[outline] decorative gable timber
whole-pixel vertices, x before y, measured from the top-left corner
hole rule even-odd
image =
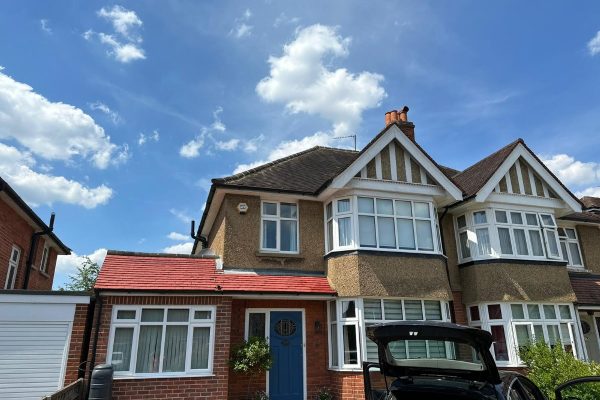
[[[558,196],[548,185],[522,157],[519,157],[509,170],[496,186],[494,190],[497,193],[519,194],[540,197],[558,199]]]
[[[427,155],[423,149],[405,135],[396,124],[390,124],[379,134],[361,151],[356,159],[343,171],[333,179],[327,190],[322,193],[322,197],[326,197],[333,191],[343,188],[350,183],[353,178],[362,178],[368,180],[378,180],[397,185],[408,184],[414,187],[422,185],[436,189],[436,193],[442,192],[455,201],[462,200],[463,196],[462,190],[447,176],[443,173],[437,164]]]

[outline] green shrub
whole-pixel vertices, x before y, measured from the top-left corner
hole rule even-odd
[[[555,400],[554,390],[557,386],[569,380],[585,376],[600,375],[600,364],[587,362],[577,359],[570,353],[566,352],[562,346],[557,346],[551,347],[541,340],[524,347],[519,350],[520,357],[528,368],[528,378],[532,380],[550,400]],[[587,400],[600,399],[600,387],[596,384],[586,384],[569,391],[569,395],[582,400]]]
[[[232,356],[230,362],[234,372],[249,375],[258,375],[270,369],[273,361],[269,345],[265,338],[255,337],[251,337],[250,339],[235,347],[232,352]]]
[[[326,387],[322,387],[317,393],[316,400],[332,400],[335,398],[334,397],[330,389]]]
[[[258,391],[260,392],[256,392],[253,397],[253,400],[269,400],[269,396],[263,391]]]

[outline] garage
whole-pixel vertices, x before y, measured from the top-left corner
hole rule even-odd
[[[75,311],[77,304],[89,304],[90,298],[86,296],[54,293],[50,294],[12,293],[8,294],[5,290],[0,296],[0,398],[5,400],[14,399],[40,399],[45,395],[51,394],[63,387]]]

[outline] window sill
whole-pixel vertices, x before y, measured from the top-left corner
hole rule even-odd
[[[561,266],[566,267],[566,262],[561,260],[551,259],[543,259],[535,258],[537,259],[514,258],[497,258],[486,258],[476,259],[468,261],[462,260],[459,262],[458,267],[461,268],[467,267],[475,265],[496,264],[519,264],[540,265],[557,266]]]
[[[50,275],[46,272],[39,270],[41,271],[39,271],[41,275],[42,275],[46,278],[50,278]]]
[[[329,367],[328,370],[335,372],[346,372],[361,373],[363,372],[362,368],[358,367],[350,368],[343,368],[333,367]]]
[[[211,371],[210,373],[184,374],[186,373],[169,375],[163,374],[154,374],[132,375],[122,375],[115,373],[113,377],[116,380],[128,380],[151,379],[158,379],[181,378],[207,378],[216,376]]]
[[[391,257],[405,257],[446,259],[447,256],[438,252],[428,252],[408,251],[387,249],[369,248],[354,248],[352,249],[347,249],[333,250],[325,254],[324,257],[326,259],[353,253],[360,254],[370,254]]]

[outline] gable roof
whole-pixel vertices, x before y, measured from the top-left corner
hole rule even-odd
[[[46,224],[26,203],[14,190],[7,182],[0,177],[0,193],[4,192],[31,221],[37,226],[39,230],[44,231],[49,230],[49,228]],[[48,235],[62,251],[66,255],[71,254],[71,250],[51,231]]]
[[[204,292],[220,294],[248,294],[252,293],[322,295],[335,295],[335,291],[330,286],[326,276],[312,276],[263,274],[236,272],[226,272],[216,268],[216,261],[214,256],[205,258],[198,256],[165,254],[124,252],[109,250],[103,264],[95,285],[95,289],[104,290],[127,291],[178,292]]]
[[[307,150],[282,158],[235,175],[222,178],[213,179],[212,183],[216,186],[273,191],[309,195],[316,195],[337,175],[356,159],[359,153],[355,151],[320,146],[316,146]]]
[[[585,209],[600,208],[600,197],[585,196],[580,199]]]
[[[600,224],[600,216],[599,214],[586,211],[578,212],[569,214],[558,219],[577,222],[582,222],[595,223]]]

